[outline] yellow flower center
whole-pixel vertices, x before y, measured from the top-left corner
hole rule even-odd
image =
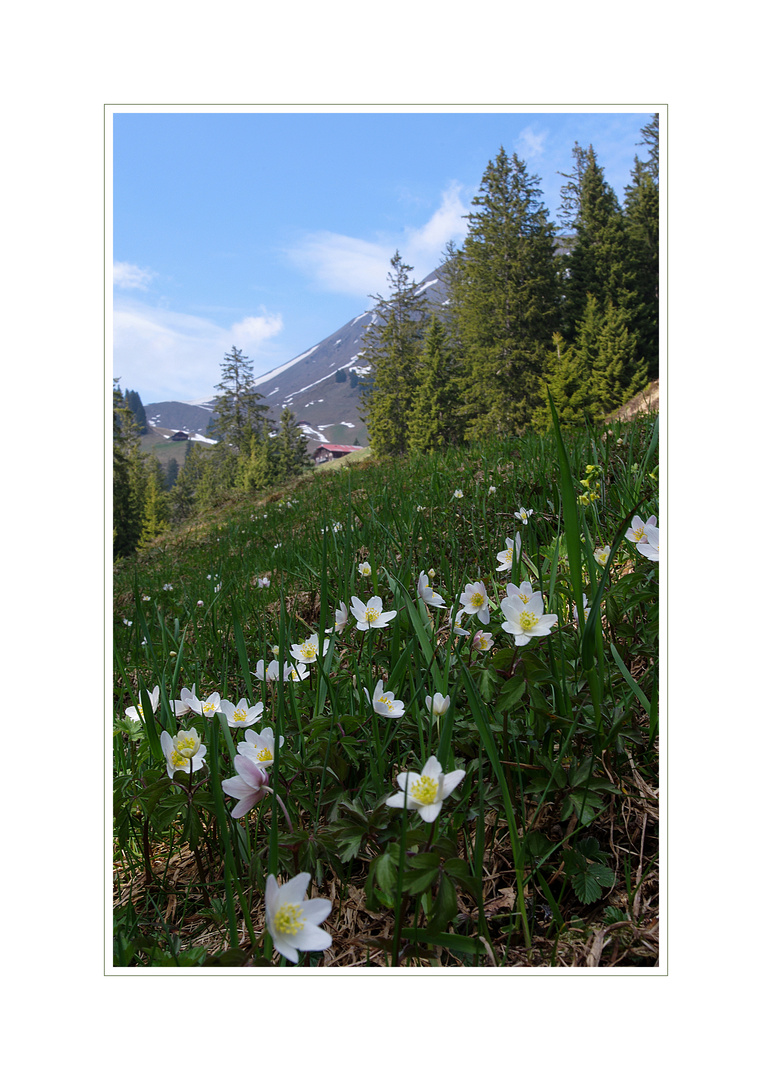
[[[424,805],[430,805],[435,801],[438,789],[438,781],[432,777],[426,776],[422,776],[415,780],[412,784],[409,791],[410,796]]]
[[[524,611],[519,615],[519,623],[522,630],[529,630],[536,626],[539,621],[539,617],[532,612]]]
[[[299,648],[304,659],[309,660],[315,660],[317,653],[317,647],[311,642],[304,642]]]
[[[528,604],[530,602],[531,596],[530,596],[524,592],[521,592],[517,594],[521,600],[524,604]]]
[[[177,738],[175,746],[175,750],[179,755],[185,759],[193,757],[196,753],[200,744],[193,736],[188,736]]]
[[[485,602],[485,598],[482,593],[476,591],[471,597],[469,602],[473,607],[478,608],[482,607]]]
[[[140,717],[144,720],[144,715],[143,708],[141,704],[140,703],[137,707],[138,713]]]
[[[216,712],[217,708],[214,702],[206,702],[202,704],[202,713],[206,715],[211,715]]]
[[[644,527],[640,527],[633,532],[634,543],[638,543],[642,541],[645,535],[645,531]]]
[[[295,935],[304,928],[306,921],[302,914],[302,909],[299,904],[285,903],[279,907],[274,917],[274,926],[277,931],[282,934]]]
[[[189,767],[189,758],[185,756],[175,749],[171,754],[171,763],[175,770],[187,770]]]
[[[233,718],[234,722],[244,722],[246,719],[246,710],[236,708],[234,712]]]
[[[394,707],[393,701],[384,694],[379,697],[378,701],[383,704],[386,705],[390,712],[393,711]]]
[[[365,607],[364,617],[366,622],[371,623],[377,621],[380,613],[377,609],[371,606]]]
[[[271,751],[268,747],[264,747],[257,751],[256,760],[262,762],[269,761],[273,761],[273,755]]]

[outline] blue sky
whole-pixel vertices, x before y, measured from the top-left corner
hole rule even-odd
[[[593,148],[621,202],[636,153],[646,156],[640,133],[652,110],[643,106],[640,111],[568,112],[118,112],[113,113],[113,158],[114,372],[124,388],[138,391],[144,403],[173,399],[189,401],[209,397],[219,379],[222,357],[235,344],[252,360],[256,377],[294,358],[371,305],[370,294],[388,292],[389,261],[397,248],[418,281],[437,266],[448,239],[463,243],[466,215],[487,165],[501,147],[525,160],[529,173],[540,176],[543,200],[554,222],[560,202],[561,172],[570,172],[574,142]]]

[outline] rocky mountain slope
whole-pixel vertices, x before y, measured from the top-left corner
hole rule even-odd
[[[359,376],[367,373],[360,359],[363,334],[375,317],[371,309],[359,315],[295,358],[256,379],[255,384],[271,409],[272,417],[277,424],[283,408],[290,408],[309,439],[309,447],[312,451],[316,442],[328,442],[367,445],[367,429],[360,415],[361,405]],[[214,398],[193,402],[155,402],[145,406],[148,422],[157,427],[205,435],[212,415]],[[419,282],[432,308],[441,306],[446,298],[439,274],[435,271]]]

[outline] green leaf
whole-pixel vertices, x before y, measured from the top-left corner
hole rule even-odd
[[[456,915],[458,911],[457,893],[454,884],[448,876],[444,875],[440,879],[439,888],[430,912],[430,920],[427,928],[430,933],[444,930],[447,925]]]

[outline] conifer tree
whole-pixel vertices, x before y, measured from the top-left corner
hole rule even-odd
[[[659,301],[658,297],[659,257],[658,118],[655,114],[651,124],[641,130],[651,155],[648,161],[642,163],[637,157],[631,174],[632,182],[625,189],[624,222],[628,245],[631,299],[629,304],[631,311],[630,325],[638,340],[641,357],[646,360],[648,379],[658,378],[659,334]]]
[[[575,236],[567,262],[568,278],[565,284],[564,316],[566,337],[573,341],[583,317],[588,295],[594,296],[604,311],[609,302],[624,309],[630,297],[630,284],[627,265],[628,255],[621,211],[616,195],[606,181],[602,167],[598,163],[592,145],[585,151],[581,151],[583,164],[575,222]]]
[[[553,338],[553,351],[548,359],[547,375],[544,380],[544,404],[537,412],[535,418],[537,427],[542,430],[550,430],[553,422],[546,391],[550,392],[561,426],[566,428],[596,419],[598,413],[592,367],[587,350],[567,344],[560,333],[556,332]]]
[[[143,488],[138,445],[139,439],[133,415],[120,391],[118,380],[114,380],[113,393],[113,537],[115,558],[131,554],[135,549],[140,537]]]
[[[156,458],[149,468],[146,486],[142,525],[139,543],[140,548],[146,546],[166,529],[168,525],[166,500],[163,490],[163,471]]]
[[[277,481],[277,466],[276,451],[274,447],[275,440],[268,437],[261,439],[253,434],[250,442],[249,453],[242,452],[239,458],[237,480],[238,486],[248,493],[263,491]]]
[[[473,200],[469,228],[461,259],[458,305],[463,363],[463,402],[460,411],[467,424],[467,438],[520,431],[530,423],[540,400],[540,385],[545,356],[558,319],[558,283],[554,229],[540,200],[539,178],[528,174],[524,163],[513,153],[511,160],[502,147],[494,161],[490,162],[482,178],[479,194]]]
[[[125,394],[126,404],[133,414],[137,430],[140,435],[147,434],[148,430],[146,413],[139,394],[135,391],[131,391],[127,390]]]
[[[263,398],[254,386],[253,364],[233,345],[231,352],[225,356],[221,366],[221,379],[216,388],[220,392],[216,399],[213,421],[210,425],[215,437],[239,449],[248,449],[253,435],[261,438],[268,425],[266,417],[269,411],[268,406],[261,404]]]
[[[410,452],[421,453],[438,450],[458,441],[458,427],[453,357],[447,342],[446,331],[436,315],[432,315],[417,365],[418,385],[408,419],[408,445]]]
[[[276,481],[280,482],[300,474],[309,463],[307,451],[307,439],[305,435],[297,425],[295,415],[286,407],[281,413],[279,430],[275,439],[276,471]]]
[[[639,358],[635,335],[630,332],[626,313],[609,303],[603,316],[597,333],[596,350],[593,368],[593,390],[600,416],[606,415],[620,406],[645,387],[648,380],[645,361]]]
[[[374,318],[364,335],[362,363],[371,365],[373,371],[364,382],[363,403],[371,448],[376,455],[404,453],[407,449],[407,425],[417,385],[416,366],[427,318],[427,303],[418,286],[409,276],[414,268],[404,263],[397,251],[391,260],[392,272],[388,274],[391,290],[389,298],[375,296]]]

